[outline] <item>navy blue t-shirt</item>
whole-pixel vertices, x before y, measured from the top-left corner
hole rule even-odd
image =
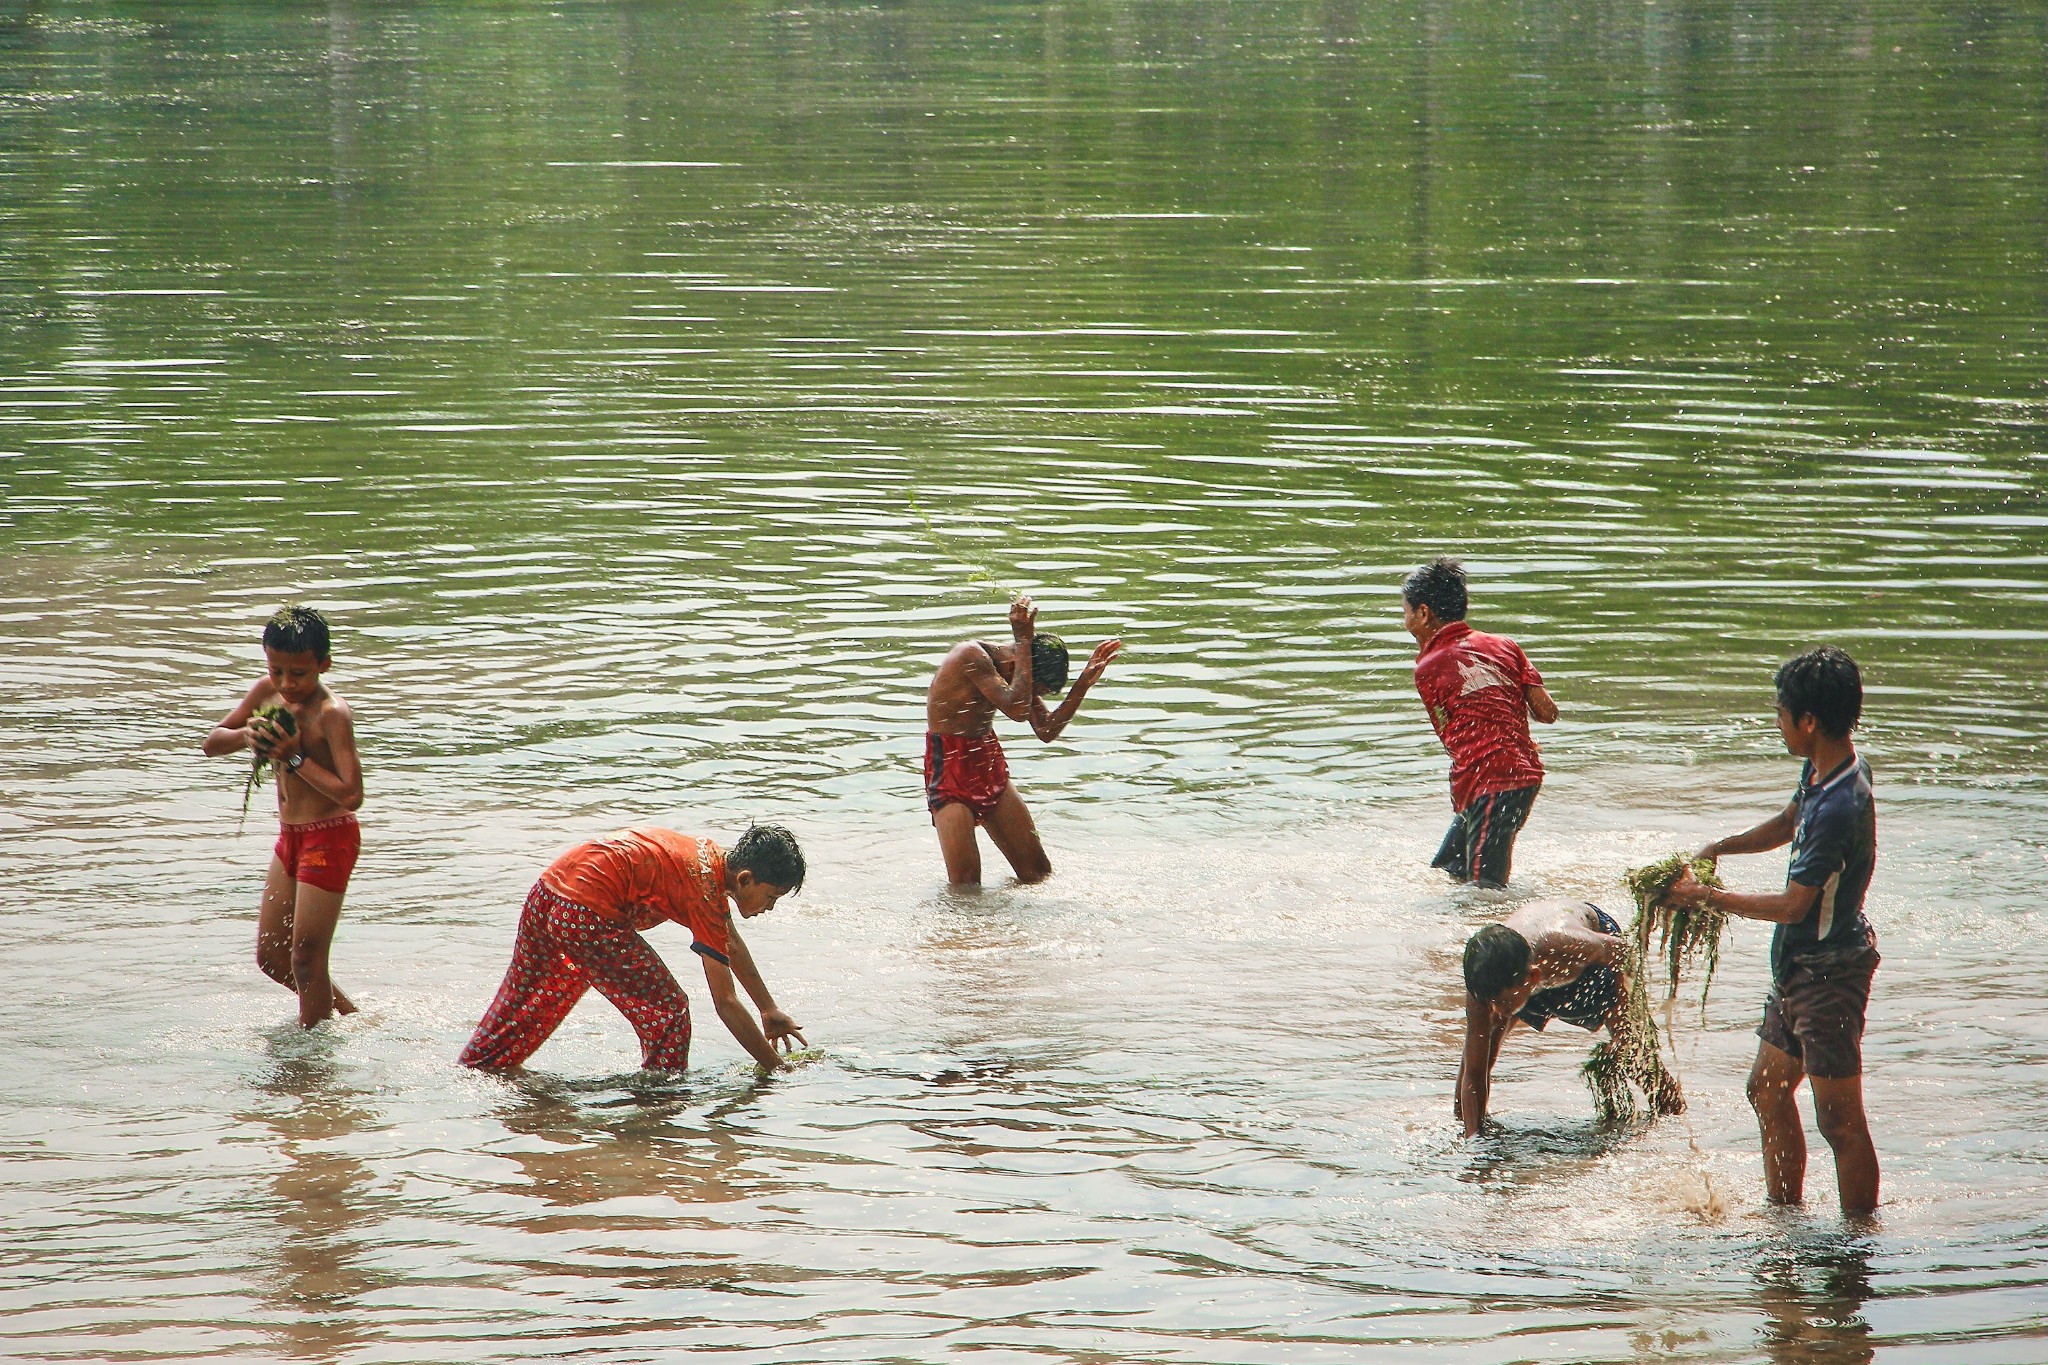
[[[1862,907],[1873,872],[1876,849],[1876,824],[1869,766],[1859,756],[1845,762],[1817,783],[1809,760],[1803,767],[1795,798],[1797,822],[1790,853],[1789,880],[1821,890],[1813,907],[1801,922],[1779,925],[1773,937],[1771,957],[1774,980],[1781,982],[1795,958],[1874,942],[1874,935]]]

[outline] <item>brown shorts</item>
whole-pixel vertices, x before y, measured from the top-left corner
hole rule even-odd
[[[1756,1032],[1762,1041],[1800,1061],[1808,1076],[1830,1081],[1861,1075],[1861,1043],[1872,978],[1881,960],[1873,941],[1847,947],[1793,958],[1765,1001],[1763,1019]]]

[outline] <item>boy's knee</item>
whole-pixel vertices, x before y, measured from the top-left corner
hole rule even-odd
[[[1754,1072],[1749,1076],[1746,1086],[1746,1096],[1752,1108],[1760,1113],[1775,1111],[1789,1101],[1793,1085],[1768,1075]]]
[[[1816,1125],[1821,1135],[1831,1148],[1839,1149],[1847,1145],[1856,1145],[1868,1142],[1867,1122],[1860,1108],[1848,1106],[1816,1104]]]

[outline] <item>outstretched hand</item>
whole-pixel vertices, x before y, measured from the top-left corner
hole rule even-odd
[[[1098,680],[1110,662],[1117,656],[1121,649],[1121,643],[1119,639],[1112,638],[1104,641],[1095,648],[1079,676],[1079,681],[1084,684],[1091,684]]]
[[[810,1047],[796,1021],[786,1012],[778,1008],[763,1010],[761,1017],[763,1034],[771,1045],[779,1045],[785,1053],[794,1052],[799,1045],[805,1048]]]
[[[1009,617],[1013,638],[1020,643],[1028,643],[1034,639],[1037,608],[1029,595],[1021,594],[1011,604]]]

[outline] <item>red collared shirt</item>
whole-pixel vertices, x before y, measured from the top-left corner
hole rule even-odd
[[[1445,625],[1420,652],[1414,671],[1415,683],[1436,732],[1451,758],[1450,779],[1454,809],[1462,809],[1479,797],[1540,784],[1544,773],[1536,743],[1531,739],[1525,688],[1542,685],[1542,677],[1511,638],[1478,632],[1462,621]]]

